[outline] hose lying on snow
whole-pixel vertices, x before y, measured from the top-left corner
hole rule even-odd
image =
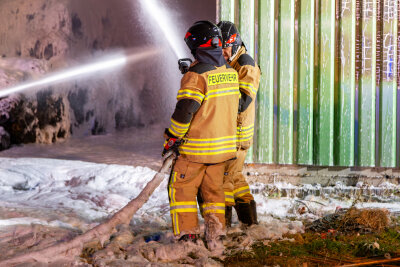
[[[74,257],[79,256],[85,244],[98,239],[102,245],[108,240],[116,227],[117,226],[123,224],[129,224],[132,217],[147,201],[154,191],[160,184],[163,180],[171,167],[175,159],[175,155],[171,152],[166,157],[160,170],[135,199],[132,200],[125,206],[105,222],[97,226],[85,233],[69,241],[54,245],[41,250],[31,252],[8,259],[0,262],[0,266],[11,266],[23,263],[34,262],[49,263],[64,259],[69,260]]]

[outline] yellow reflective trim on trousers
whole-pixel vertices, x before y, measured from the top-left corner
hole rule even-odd
[[[225,194],[225,202],[230,202],[234,203],[235,201],[234,202],[234,197],[233,192],[224,192]]]
[[[235,198],[243,196],[243,195],[250,194],[250,188],[247,186],[234,190],[234,192]]]
[[[197,202],[193,201],[188,201],[186,202],[177,202],[171,203],[170,207],[171,206],[176,206],[189,205],[193,205],[197,206]]]
[[[202,203],[203,213],[204,214],[215,213],[224,214],[225,212],[225,203],[204,203],[203,205]]]
[[[173,183],[174,184],[176,180],[177,172],[173,172],[172,181],[171,181],[169,186],[170,190],[169,191],[170,201],[170,205],[174,205],[175,201],[175,191],[173,187]],[[171,213],[172,222],[173,226],[173,230],[175,235],[179,235],[180,231],[179,230],[178,217],[176,213]]]
[[[247,194],[250,194],[250,190],[246,190],[246,191],[242,193],[238,193],[234,196],[238,198],[239,197],[241,197]]]
[[[171,121],[172,123],[177,125],[178,126],[184,127],[187,128],[190,126],[190,123],[185,124],[177,122],[177,121],[172,118],[171,117]]]
[[[170,213],[182,213],[189,212],[193,212],[197,213],[197,208],[180,208],[182,209],[178,209],[170,210]]]
[[[169,192],[170,206],[172,202],[173,204],[173,196],[172,198],[173,188],[174,179],[175,171],[172,175],[172,179],[170,179],[169,188]]]
[[[170,184],[171,188],[172,196],[171,194],[172,199],[171,197],[173,203],[177,202],[176,201],[175,198],[175,194],[176,192],[174,188],[173,189],[173,185],[176,181],[177,172],[174,172],[173,179],[173,181],[171,185]]]
[[[205,203],[201,205],[203,206],[201,207],[205,208],[213,206],[219,207],[223,207],[226,205],[223,203]]]
[[[227,150],[216,152],[203,153],[191,152],[180,151],[181,154],[190,155],[203,155],[201,156],[214,155],[222,154],[227,153],[234,152],[238,151],[235,149],[237,148],[231,150]]]
[[[246,189],[250,190],[249,186],[245,186],[234,190],[233,192],[234,194],[238,192],[242,191]]]
[[[177,213],[171,213],[172,221],[173,225],[174,235],[179,235],[180,231],[179,232],[178,217]]]
[[[203,213],[204,214],[211,214],[209,213],[218,214],[225,214],[225,207],[222,211],[222,208],[221,210],[217,209],[204,210]]]

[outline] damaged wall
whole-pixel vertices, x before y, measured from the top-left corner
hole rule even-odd
[[[175,98],[181,76],[177,68],[177,60],[166,42],[162,42],[162,33],[152,27],[151,21],[147,22],[138,1],[120,0],[116,1],[100,0],[40,0],[34,1],[12,0],[1,0],[0,5],[0,88],[5,88],[22,81],[39,77],[45,73],[51,72],[81,63],[97,57],[100,52],[124,48],[133,48],[139,51],[141,47],[160,46],[164,48],[163,53],[158,57],[131,65],[120,72],[106,75],[98,75],[94,78],[55,85],[42,91],[36,91],[13,97],[8,100],[0,99],[0,108],[8,103],[8,111],[12,118],[5,121],[5,115],[0,124],[0,133],[6,131],[10,134],[12,143],[40,142],[51,143],[71,135],[81,135],[100,134],[129,127],[143,127],[150,124],[167,122],[175,104]],[[169,0],[164,2],[173,7],[173,16],[178,23],[179,33],[184,37],[184,32],[194,21],[202,19],[215,20],[215,1],[187,1],[179,4],[175,1]],[[176,41],[183,42],[183,37]]]

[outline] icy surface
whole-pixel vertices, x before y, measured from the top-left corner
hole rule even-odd
[[[0,200],[3,206],[20,206],[26,208],[60,210],[64,209],[71,210],[89,222],[103,219],[118,210],[139,194],[146,184],[152,179],[156,172],[146,167],[137,167],[89,163],[80,161],[72,161],[48,159],[22,158],[16,159],[0,158]],[[150,216],[161,217],[168,213],[168,201],[166,189],[167,185],[167,178],[155,192],[147,203],[138,211],[137,216]],[[30,223],[33,221],[20,219],[21,223],[26,222]],[[7,221],[3,220],[0,225],[5,225]],[[16,224],[11,219],[10,224]]]
[[[19,224],[41,224],[50,225],[55,224],[67,227],[77,227],[76,223],[69,221],[69,216],[43,216],[43,212],[73,214],[88,224],[95,223],[111,215],[137,196],[148,182],[152,179],[156,172],[146,167],[135,167],[123,165],[90,163],[81,161],[32,158],[0,158],[0,206],[7,207],[29,209],[29,213],[23,212],[19,216],[9,215],[0,215],[0,226]],[[322,189],[320,185],[311,185],[297,186],[281,183],[275,185],[254,184],[250,185],[257,203],[260,222],[268,224],[277,219],[288,222],[294,219],[300,221],[314,220],[328,213],[332,213],[339,208],[345,208],[353,205],[354,199],[349,199],[325,195],[317,196],[310,194],[302,198],[294,197],[281,197],[279,192],[286,190],[300,190],[305,188],[311,192]],[[168,176],[158,188],[149,200],[137,213],[132,220],[134,225],[146,227],[169,227],[170,223],[167,189]],[[358,202],[357,207],[372,207],[385,208],[392,212],[400,212],[400,203],[395,201],[391,203],[383,203],[378,201]],[[386,183],[381,187],[393,190],[400,190],[400,186]],[[345,186],[337,183],[331,190],[344,190]],[[366,187],[361,183],[354,187],[349,187],[353,190]],[[233,223],[238,223],[235,217]]]

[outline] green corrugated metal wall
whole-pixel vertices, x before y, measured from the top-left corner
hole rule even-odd
[[[400,136],[397,118],[400,113],[400,108],[397,102],[400,80],[398,63],[400,46],[398,37],[400,5],[399,0],[246,0],[218,0],[219,20],[229,20],[237,23],[250,54],[254,56],[263,71],[257,101],[257,116],[255,138],[255,143],[248,156],[248,162],[331,166],[367,166],[398,167],[400,154],[398,136]]]

